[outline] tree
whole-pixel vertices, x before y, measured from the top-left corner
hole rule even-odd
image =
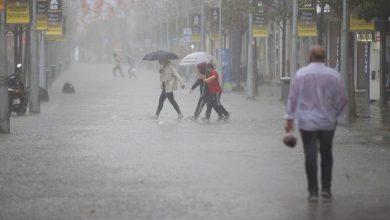
[[[222,21],[222,25],[225,30],[229,30],[230,37],[230,41],[232,68],[232,74],[234,82],[237,90],[242,90],[242,86],[240,84],[242,72],[241,66],[241,62],[242,44],[243,35],[247,29],[248,25],[249,0],[223,0],[222,7],[222,14],[223,16]]]
[[[282,32],[282,41],[281,39],[282,45],[282,53],[281,57],[282,69],[281,71],[282,77],[286,76],[286,62],[287,64],[286,60],[287,30],[287,21],[292,18],[293,12],[292,8],[293,4],[293,1],[289,0],[268,0],[264,1],[267,6],[269,10],[267,12],[269,19],[272,20],[278,24]]]

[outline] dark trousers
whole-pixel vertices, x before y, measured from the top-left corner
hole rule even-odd
[[[163,89],[160,96],[159,101],[159,102],[156,113],[157,117],[159,115],[163,107],[163,104],[166,98],[168,98],[168,99],[178,114],[180,115],[181,113],[180,109],[177,103],[174,98],[173,92],[167,93],[165,93],[165,89]]]
[[[221,112],[224,116],[228,116],[230,114],[228,112],[221,103],[220,101],[221,93],[223,92],[219,92],[218,97],[218,104]]]
[[[197,119],[201,113],[202,110],[205,105],[206,105],[207,101],[207,97],[205,97],[201,96],[198,101],[196,109],[194,113],[194,115]]]
[[[334,134],[334,130],[326,131],[308,131],[300,130],[301,136],[302,138],[305,156],[305,163],[306,173],[308,184],[308,189],[309,193],[318,193],[317,167],[317,161],[318,149],[321,157],[321,178],[322,190],[326,191],[330,191],[331,189],[332,170],[333,164],[332,146]],[[318,141],[319,143],[319,149],[318,146]]]
[[[210,119],[211,112],[212,108],[216,111],[219,117],[222,117],[222,113],[219,104],[218,106],[219,101],[218,94],[216,93],[209,93],[207,96],[207,103],[206,118],[209,119]]]

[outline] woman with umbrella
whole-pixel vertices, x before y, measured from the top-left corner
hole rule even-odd
[[[160,67],[159,71],[160,75],[160,84],[162,91],[160,96],[155,118],[158,119],[160,113],[163,107],[163,103],[167,97],[168,99],[176,111],[178,115],[178,119],[182,119],[184,117],[183,116],[177,103],[174,98],[173,91],[177,89],[178,87],[178,83],[183,89],[185,88],[184,81],[181,76],[180,76],[171,62],[167,59],[163,59],[159,60]]]

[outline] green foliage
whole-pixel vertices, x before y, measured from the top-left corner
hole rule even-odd
[[[390,1],[388,0],[355,0],[355,4],[357,5],[358,12],[361,16],[367,20],[371,20],[376,17],[389,17],[390,15]]]
[[[222,5],[222,17],[223,27],[227,29],[234,29],[243,32],[245,31],[248,25],[248,12],[250,7],[249,2],[248,0],[223,0]]]

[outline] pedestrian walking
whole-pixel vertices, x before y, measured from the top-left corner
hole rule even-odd
[[[116,75],[116,71],[120,71],[118,72],[120,73],[122,77],[124,77],[121,66],[121,61],[119,56],[115,51],[113,54],[114,60],[114,64],[113,73],[115,77]]]
[[[316,45],[311,48],[310,55],[310,63],[297,71],[292,81],[287,103],[286,122],[285,128],[286,132],[292,131],[294,127],[294,118],[301,135],[305,157],[305,167],[307,179],[309,196],[308,201],[317,201],[319,190],[317,176],[317,156],[319,151],[321,158],[321,196],[325,199],[332,198],[331,187],[333,160],[332,148],[334,135],[338,119],[342,114],[347,102],[347,96],[344,84],[339,72],[324,65],[325,55],[325,51],[321,46]]]
[[[177,103],[174,98],[173,90],[176,90],[178,87],[178,83],[183,89],[185,88],[184,81],[178,73],[172,63],[168,60],[159,60],[160,66],[159,72],[160,74],[160,85],[162,90],[161,93],[155,117],[157,120],[163,107],[163,103],[167,97],[168,99],[176,111],[178,115],[179,120],[183,118],[183,116],[179,107]]]
[[[218,99],[217,103],[221,112],[223,115],[225,121],[229,119],[230,118],[230,114],[221,103],[220,99],[221,99],[222,90],[222,86],[221,89],[219,93],[218,94]],[[217,76],[218,76],[218,74],[214,67],[215,66],[211,63],[206,64],[208,65],[208,71],[215,71]],[[218,82],[219,84],[219,79]]]
[[[135,77],[133,78],[136,79],[135,70],[135,60],[131,57],[128,55],[126,55],[126,57],[129,67],[128,72],[129,78]]]
[[[219,94],[222,90],[220,85],[219,83],[218,74],[215,70],[211,70],[207,76],[208,77],[203,79],[203,80],[207,85],[208,90],[207,99],[207,108],[205,118],[204,117],[202,121],[209,122],[212,108],[217,112],[218,116],[218,120],[222,120],[223,118],[222,112],[220,108],[221,108],[219,104]]]
[[[197,65],[197,69],[199,73],[197,81],[192,85],[190,92],[191,95],[194,89],[195,90],[199,85],[200,91],[200,96],[193,116],[190,116],[189,119],[195,121],[197,120],[203,108],[207,102],[208,89],[207,86],[203,80],[206,77],[207,73],[207,64],[205,63],[201,63]]]

